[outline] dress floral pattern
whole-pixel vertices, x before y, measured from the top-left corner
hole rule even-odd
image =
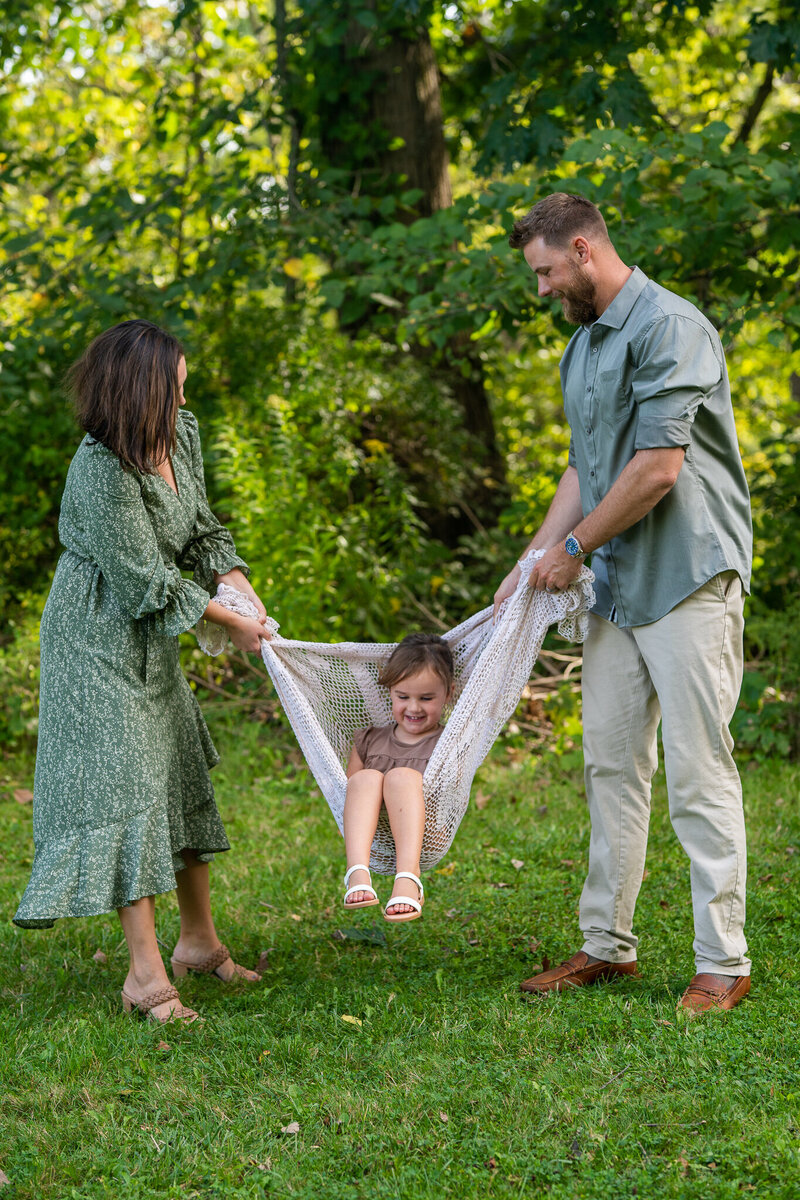
[[[42,618],[40,716],[33,805],[35,855],[31,877],[13,921],[23,927],[50,927],[58,917],[96,915],[175,888],[175,872],[185,867],[180,851],[193,848],[202,862],[230,847],[215,802],[209,770],[219,760],[198,705],[179,667],[178,634],[195,626],[215,588],[214,577],[237,567],[249,573],[230,536],[210,510],[206,496],[197,421],[190,412],[179,411],[173,465],[178,494],[160,476],[122,470],[119,459],[101,443],[85,436],[70,465],[60,513],[59,536],[64,548]]]

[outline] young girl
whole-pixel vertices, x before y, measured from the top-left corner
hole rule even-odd
[[[344,813],[344,832],[347,861],[344,904],[348,909],[378,905],[378,897],[372,886],[368,863],[381,808],[385,805],[396,848],[396,872],[393,893],[384,911],[385,919],[396,922],[418,919],[424,902],[422,882],[419,877],[425,812],[422,783],[423,773],[444,727],[440,723],[443,708],[453,695],[454,675],[452,654],[446,642],[436,635],[414,634],[407,636],[392,653],[378,680],[390,693],[394,726],[374,726],[357,732],[347,768],[348,783]],[[409,886],[400,880],[411,880],[416,894],[408,896]]]

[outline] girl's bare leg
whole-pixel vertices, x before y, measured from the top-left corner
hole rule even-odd
[[[177,895],[181,921],[179,938],[172,955],[188,964],[199,963],[208,958],[221,944],[214,925],[210,902],[209,864],[198,861],[194,851],[184,849],[181,853],[187,867],[176,874]],[[217,975],[227,982],[235,974],[233,959],[229,958],[217,968]],[[256,972],[246,971],[246,978],[256,983],[260,978]]]
[[[425,820],[422,773],[410,768],[396,767],[385,774],[383,796],[396,848],[396,871],[408,871],[420,876],[420,860]],[[409,879],[395,880],[392,895],[414,895],[416,887]],[[390,901],[388,909],[391,916],[414,911],[406,904],[392,906]]]
[[[348,779],[343,821],[347,869],[358,863],[369,863],[372,844],[377,827],[383,797],[384,775],[378,771],[366,768],[356,772]],[[367,871],[357,871],[350,877],[349,886],[370,883]],[[354,892],[348,899],[348,905],[371,899],[370,892]]]
[[[130,963],[123,990],[132,1000],[141,1001],[153,993],[172,986],[162,960],[155,933],[155,897],[143,898],[117,910],[129,951]],[[153,1015],[163,1020],[177,1007],[181,1007],[179,1000],[170,1000],[152,1009]],[[194,1011],[184,1008],[184,1017]]]

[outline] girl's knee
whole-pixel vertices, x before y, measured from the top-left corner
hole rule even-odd
[[[383,772],[370,768],[364,768],[351,775],[347,781],[346,796],[349,799],[360,796],[367,795],[371,796],[382,791],[384,779]]]
[[[422,774],[413,768],[403,767],[394,767],[387,771],[384,777],[384,790],[390,794],[400,792],[408,793],[410,792],[422,794]]]

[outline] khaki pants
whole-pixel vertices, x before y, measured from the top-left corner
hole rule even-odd
[[[750,967],[743,930],[745,915],[746,847],[740,779],[732,757],[732,741],[728,727],[737,702],[742,678],[743,594],[738,574],[729,571],[715,577],[662,618],[650,624],[623,629],[593,614],[583,657],[583,708],[585,777],[591,824],[589,868],[579,907],[585,952],[614,963],[635,960],[638,939],[632,932],[634,909],[643,875],[650,811],[651,779],[657,765],[657,729],[660,718],[670,816],[677,837],[689,858],[695,934],[694,949],[697,971],[748,976]]]

